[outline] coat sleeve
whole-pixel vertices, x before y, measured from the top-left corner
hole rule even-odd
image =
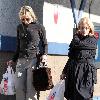
[[[70,60],[72,59],[68,59],[67,63],[66,63],[62,72],[62,74],[65,74],[67,78],[68,73],[69,73],[71,67],[70,67],[72,63],[70,63],[71,61]]]
[[[47,54],[48,52],[48,45],[46,37],[46,31],[44,26],[42,24],[41,27],[40,31],[42,35],[43,44],[44,50],[44,54]]]
[[[17,27],[17,41],[16,45],[17,43],[16,47],[16,51],[12,59],[15,63],[16,62],[19,56],[20,46],[20,42],[19,31],[19,27]]]

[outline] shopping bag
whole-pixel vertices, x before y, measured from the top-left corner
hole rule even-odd
[[[6,95],[14,95],[15,93],[15,75],[13,70],[12,67],[8,66],[7,71],[6,71],[4,75],[3,73],[3,78],[0,85],[0,93]]]
[[[60,80],[53,88],[50,92],[49,97],[48,95],[47,100],[64,100],[64,96],[65,88],[65,80]]]

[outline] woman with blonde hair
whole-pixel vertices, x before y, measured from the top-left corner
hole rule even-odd
[[[22,6],[19,12],[19,17],[21,21],[21,25],[20,23],[17,27],[17,49],[14,56],[13,56],[12,60],[8,61],[7,63],[8,65],[12,65],[13,63],[17,61],[16,70],[16,100],[35,100],[37,99],[33,96],[36,94],[36,91],[33,86],[32,81],[33,77],[32,76],[32,70],[38,66],[39,62],[37,64],[37,61],[46,62],[47,60],[47,54],[48,48],[46,36],[46,32],[44,26],[40,24],[37,21],[37,19],[33,10],[30,6]]]
[[[82,18],[78,24],[78,31],[82,30],[80,29],[83,24],[85,24],[83,25],[88,27],[86,28],[90,28],[88,36],[89,34],[90,36],[94,35],[94,26],[90,19],[87,17],[83,17],[85,18]],[[80,33],[79,31],[78,33]],[[83,31],[83,33],[84,33],[84,32]],[[85,33],[85,35],[86,35],[86,34]]]
[[[68,57],[69,57],[68,61],[65,66],[63,70],[62,75],[59,77],[62,79],[66,78],[65,79],[65,96],[67,99],[68,100],[92,100],[94,88],[94,83],[96,83],[96,71],[94,63],[95,59],[97,44],[97,39],[95,37],[94,32],[94,28],[93,24],[90,20],[89,18],[85,17],[79,21],[78,28],[77,32],[75,33],[71,42],[69,46],[69,50]]]

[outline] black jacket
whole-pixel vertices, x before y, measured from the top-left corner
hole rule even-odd
[[[46,32],[44,27],[42,27],[44,26],[36,22],[33,23],[33,21],[31,24],[27,25],[23,24],[19,24],[17,28],[17,47],[15,55],[14,55],[12,60],[15,62],[18,58],[25,58],[23,57],[31,58],[36,57],[38,55],[42,55],[47,54],[48,48],[46,36]]]
[[[68,54],[69,60],[68,61],[69,63],[71,59],[72,61],[72,59],[79,62],[80,61],[81,62],[94,61],[95,59],[96,52],[97,46],[97,39],[93,36],[88,36],[82,37],[76,34],[75,33],[74,37],[71,42],[69,46],[69,50]],[[68,69],[67,64],[68,64],[67,62],[63,70],[63,73],[66,73],[67,71],[67,67]]]

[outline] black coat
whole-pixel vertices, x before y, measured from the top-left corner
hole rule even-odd
[[[74,35],[74,36],[69,46],[69,48],[70,46],[68,55],[69,57],[68,62],[66,64],[63,70],[63,73],[67,75],[66,76],[65,82],[66,86],[64,87],[66,87],[65,96],[67,99],[76,100],[86,100],[90,98],[92,98],[93,94],[94,83],[96,82],[96,70],[94,65],[95,55],[96,55],[97,41],[95,37],[93,36],[88,36],[82,37],[78,35]]]
[[[14,54],[13,59],[14,63],[18,58],[33,58],[37,56],[38,55],[42,55],[47,54],[48,49],[46,36],[46,32],[44,28],[41,24],[34,22],[34,23],[32,22],[31,24],[27,25],[23,24],[19,24],[17,28],[17,49],[15,55]]]

